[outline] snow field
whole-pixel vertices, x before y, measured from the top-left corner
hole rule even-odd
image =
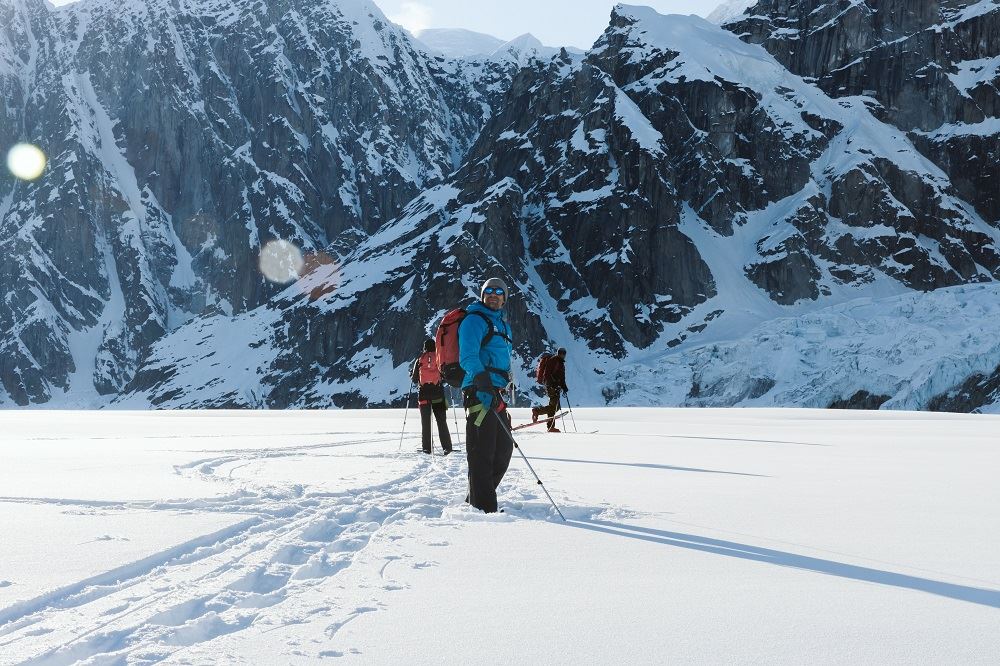
[[[402,410],[343,412],[1,412],[0,426],[9,436],[0,451],[0,663],[196,663],[262,664],[317,663],[336,657],[351,663],[511,663],[664,663],[994,663],[1000,648],[1000,597],[996,417],[803,410],[578,409],[561,436],[529,428],[517,434],[524,451],[569,520],[560,521],[517,453],[499,492],[506,513],[486,516],[463,505],[466,467],[462,450],[447,458],[417,455],[419,421],[412,412],[401,444]],[[527,409],[515,409],[515,422],[526,421]]]

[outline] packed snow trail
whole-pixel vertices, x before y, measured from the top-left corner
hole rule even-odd
[[[310,493],[299,487],[258,486],[233,482],[233,472],[255,461],[307,455],[335,457],[342,448],[396,441],[394,436],[271,451],[240,451],[179,466],[178,473],[236,486],[234,493],[212,500],[121,504],[122,508],[213,511],[249,516],[211,543],[201,539],[96,580],[87,581],[0,612],[0,651],[14,645],[20,654],[35,654],[27,663],[69,664],[95,657],[127,656],[140,661],[159,661],[183,648],[243,629],[268,617],[262,611],[282,603],[282,622],[298,622],[320,612],[335,622],[339,613],[329,607],[292,609],[296,604],[284,602],[347,567],[384,525],[411,516],[438,517],[454,498],[440,491],[445,488],[460,488],[465,474],[459,458],[415,458],[411,471],[387,482],[342,493]],[[358,609],[344,609],[341,622],[347,622]],[[370,455],[375,465],[388,456]],[[62,629],[46,628],[55,618]]]

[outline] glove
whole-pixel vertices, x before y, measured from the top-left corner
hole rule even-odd
[[[562,390],[564,394],[568,394],[568,388],[564,386],[562,389]]]
[[[483,371],[475,376],[473,380],[473,386],[476,390],[476,396],[487,411],[494,405],[497,388],[493,386],[490,375],[488,371]]]
[[[494,397],[494,393],[492,392],[477,391],[476,394],[477,397],[482,404],[484,408],[488,410],[492,408]]]
[[[476,375],[473,380],[473,385],[478,392],[492,392],[495,390],[488,371],[483,371]]]

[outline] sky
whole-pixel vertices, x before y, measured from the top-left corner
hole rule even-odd
[[[617,4],[617,0],[373,0],[389,18],[415,34],[425,28],[463,28],[492,35],[506,41],[530,32],[548,46],[573,46],[587,50],[607,26],[612,8]],[[647,5],[662,13],[697,14],[705,17],[724,0],[632,0],[626,4]],[[67,4],[75,0],[52,0],[55,5]]]
[[[548,46],[573,46],[583,49],[588,49],[607,26],[612,8],[619,3],[615,0],[373,0],[389,18],[415,34],[425,28],[463,28],[492,35],[505,40],[512,39],[525,33],[531,33]],[[633,0],[625,4],[647,5],[662,13],[697,14],[705,17],[724,0]]]

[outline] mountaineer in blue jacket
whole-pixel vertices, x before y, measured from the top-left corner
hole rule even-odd
[[[482,285],[481,300],[466,308],[466,316],[459,327],[459,362],[465,374],[462,388],[467,412],[466,430],[469,489],[467,501],[473,506],[487,513],[497,512],[498,508],[496,490],[509,465],[513,450],[513,441],[509,431],[510,422],[506,410],[506,405],[500,393],[510,382],[512,342],[510,328],[504,317],[503,310],[509,296],[507,285],[498,278],[491,278]]]

